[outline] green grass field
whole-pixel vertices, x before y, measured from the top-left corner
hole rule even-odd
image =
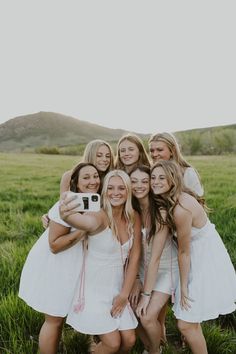
[[[37,336],[43,321],[43,315],[36,312],[28,307],[17,295],[21,270],[28,252],[34,243],[43,231],[41,217],[59,197],[59,184],[62,173],[73,166],[79,161],[79,157],[71,156],[27,154],[0,154],[0,164],[1,168],[0,181],[0,313],[0,354],[37,354]],[[207,204],[212,210],[210,216],[211,221],[215,224],[229,252],[234,266],[236,265],[236,155],[232,156],[213,156],[189,157],[188,159],[198,170],[201,176],[204,187]],[[203,325],[204,332],[207,339],[209,354],[236,353],[236,313],[227,316],[223,316],[216,321],[209,321]],[[86,354],[88,346],[89,338],[78,334],[65,325],[60,349],[60,353],[67,354],[79,353]],[[188,348],[184,351],[179,349],[180,337],[170,309],[167,318],[167,329],[169,345],[164,348],[163,354],[188,353]],[[132,354],[141,353],[142,347],[138,340]]]

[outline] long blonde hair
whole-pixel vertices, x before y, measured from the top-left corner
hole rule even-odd
[[[160,141],[165,143],[168,147],[172,155],[172,159],[178,163],[181,167],[191,167],[191,166],[184,158],[180,150],[179,144],[178,143],[174,135],[170,133],[164,132],[162,133],[158,133],[151,135],[151,136],[148,141],[148,145],[149,144],[152,142],[158,142]]]
[[[151,165],[148,154],[145,149],[144,145],[142,141],[137,135],[132,133],[128,133],[120,138],[117,144],[117,149],[115,161],[115,166],[117,169],[121,169],[125,171],[125,166],[121,160],[120,157],[119,147],[120,145],[123,141],[127,140],[136,145],[139,151],[139,158],[136,164],[137,166],[140,165],[145,165],[149,167]]]
[[[109,149],[110,155],[110,164],[107,171],[105,172],[107,172],[113,169],[114,167],[114,154],[112,149],[109,143],[103,140],[99,139],[97,139],[90,141],[86,146],[83,154],[82,161],[84,162],[88,162],[94,164],[96,167],[96,155],[99,147],[104,145]]]
[[[134,230],[135,212],[132,206],[132,194],[130,177],[128,175],[125,171],[116,169],[107,173],[104,179],[102,191],[101,196],[101,202],[102,206],[108,217],[109,223],[109,225],[114,235],[119,236],[118,233],[117,227],[114,220],[112,211],[112,207],[110,202],[107,197],[107,193],[108,189],[109,181],[111,177],[117,177],[117,176],[121,178],[125,186],[127,193],[127,199],[124,206],[123,215],[126,220],[128,224],[128,233],[130,237],[133,234]]]

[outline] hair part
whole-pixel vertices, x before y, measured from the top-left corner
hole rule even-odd
[[[128,134],[122,136],[119,140],[117,144],[117,148],[115,161],[115,165],[117,169],[120,169],[125,170],[125,166],[121,160],[120,157],[119,147],[122,142],[126,140],[136,145],[139,151],[139,158],[136,165],[145,165],[149,167],[151,166],[150,160],[147,152],[141,139],[137,135],[132,133],[128,133]]]
[[[102,206],[106,213],[108,217],[109,223],[109,225],[112,231],[112,233],[118,237],[118,231],[113,217],[112,206],[110,202],[107,197],[108,186],[109,184],[110,178],[115,177],[120,177],[122,180],[125,186],[127,193],[127,199],[124,206],[123,215],[126,220],[127,220],[128,226],[128,233],[130,237],[133,234],[134,230],[135,213],[133,208],[132,205],[132,194],[130,178],[128,174],[125,171],[116,169],[111,171],[107,173],[104,179],[102,191],[101,196],[101,202]]]
[[[148,236],[148,242],[149,242],[159,229],[166,224],[162,216],[160,207],[151,188],[150,189],[148,196],[149,201],[148,202],[149,208],[148,206],[149,212],[148,210],[150,217],[150,228]],[[140,171],[147,174],[149,178],[149,182],[150,184],[151,176],[151,168],[145,165],[139,165],[135,167],[129,172],[129,174],[130,178],[132,174],[136,171]],[[142,212],[138,198],[136,198],[133,194],[132,197],[132,203],[135,210],[136,210],[141,216]]]

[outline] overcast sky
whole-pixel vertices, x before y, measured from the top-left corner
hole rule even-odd
[[[48,0],[7,0],[0,3],[0,41],[1,45],[0,66],[0,124],[17,116],[43,111],[49,111],[61,113],[107,127],[124,129],[144,133],[163,131],[175,132],[179,130],[236,123],[236,0],[161,1],[97,0],[72,1]]]

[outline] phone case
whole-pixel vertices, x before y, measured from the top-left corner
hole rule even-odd
[[[96,193],[75,193],[76,195],[76,200],[80,205],[75,209],[78,211],[95,211],[95,212],[100,210],[100,195]]]

